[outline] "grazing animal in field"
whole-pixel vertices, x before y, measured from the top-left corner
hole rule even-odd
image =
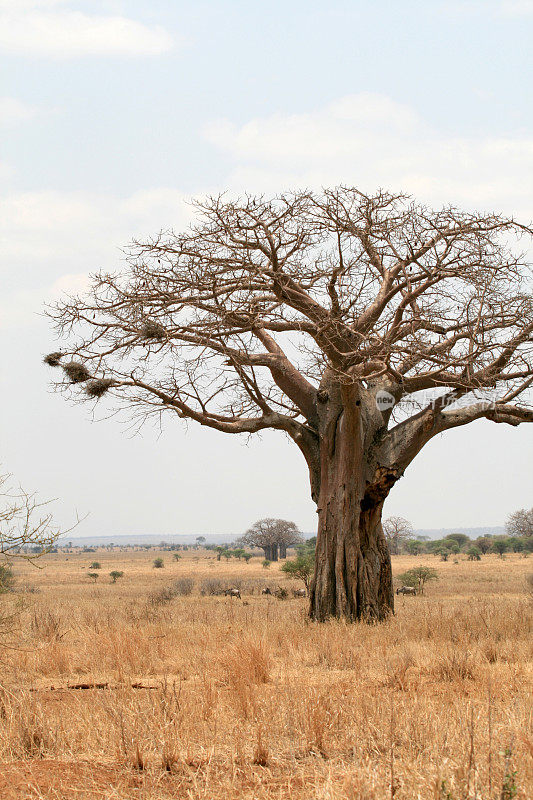
[[[413,587],[406,586],[402,586],[402,587],[396,589],[396,593],[397,595],[401,593],[405,596],[406,594],[411,595],[416,595],[416,589]]]
[[[270,588],[268,587],[267,587],[263,589],[262,590],[261,594],[264,595],[272,595],[272,592]]]
[[[242,600],[240,590],[237,588],[231,588],[226,590],[225,591],[225,595],[228,596],[233,597],[237,597]]]
[[[301,588],[297,589],[293,589],[292,591],[293,595],[294,598],[301,597],[305,597],[307,596],[307,592],[305,588]]]

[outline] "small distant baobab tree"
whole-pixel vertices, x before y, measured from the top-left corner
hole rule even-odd
[[[64,368],[65,385],[81,388],[87,398],[97,399],[108,393],[141,421],[150,415],[179,417],[224,433],[250,435],[268,429],[282,431],[301,451],[309,469],[311,493],[319,511],[315,571],[310,587],[310,614],[314,619],[383,620],[393,608],[391,562],[381,522],[384,500],[416,456],[433,437],[477,420],[514,425],[533,421],[529,392],[533,381],[531,268],[515,243],[533,231],[503,216],[462,212],[450,207],[435,211],[414,203],[402,195],[379,192],[371,196],[343,187],[316,193],[304,191],[269,199],[250,197],[237,201],[218,196],[197,204],[197,221],[186,233],[165,232],[131,246],[126,267],[117,274],[99,273],[88,295],[67,299],[51,311],[65,348],[46,357],[47,364]]]
[[[266,560],[276,561],[280,558],[286,558],[287,548],[304,540],[295,523],[287,520],[272,518],[259,519],[238,541],[238,544],[263,549]]]

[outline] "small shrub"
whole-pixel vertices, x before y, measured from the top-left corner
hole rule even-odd
[[[266,559],[265,558],[262,562],[262,566],[265,570],[266,569],[270,568],[271,563],[270,560]]]
[[[89,569],[93,570],[97,570],[101,569],[101,564],[98,562],[95,561],[90,564]]]
[[[182,558],[180,554],[177,552],[176,551],[173,555],[174,560],[177,562]]]
[[[161,558],[155,558],[153,562],[153,568],[155,568],[159,569],[164,567],[164,560]]]
[[[5,592],[12,591],[15,579],[13,574],[12,569],[10,564],[0,564],[0,594]]]
[[[220,579],[214,578],[209,578],[203,580],[200,587],[200,594],[203,596],[217,596],[222,595],[227,588],[228,588],[225,582]]]
[[[491,545],[491,549],[495,552],[503,559],[505,552],[509,551],[510,545],[509,539],[505,537],[497,537],[492,540]]]
[[[314,550],[303,547],[298,549],[297,559],[287,561],[282,565],[281,570],[290,577],[303,581],[306,590],[309,591],[309,583],[313,573],[315,564],[315,555]]]
[[[476,546],[472,546],[472,547],[468,549],[467,554],[468,560],[471,561],[480,561],[481,559],[481,551]]]
[[[174,581],[171,587],[171,589],[176,596],[188,596],[192,593],[194,586],[195,582],[193,578],[189,577],[181,577]]]
[[[434,568],[425,566],[419,566],[411,569],[400,575],[399,578],[403,585],[414,587],[418,594],[423,594],[425,585],[428,581],[438,579],[438,572]]]
[[[87,577],[91,578],[95,584],[99,576],[99,574],[95,572],[89,572],[88,574],[87,572]]]
[[[113,583],[116,583],[117,579],[122,578],[125,572],[121,571],[114,570],[109,573]]]
[[[169,604],[174,598],[175,594],[170,587],[160,588],[162,589],[155,590],[149,593],[147,598],[149,603],[154,606],[161,606]]]

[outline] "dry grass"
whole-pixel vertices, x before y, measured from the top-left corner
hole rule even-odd
[[[442,563],[431,557],[397,557],[393,564],[396,575],[419,562],[438,567],[440,578],[423,597],[398,598],[396,616],[383,626],[307,623],[304,599],[280,601],[260,595],[261,586],[290,585],[274,565],[266,572],[259,561],[221,563],[204,553],[189,552],[176,564],[167,553],[99,553],[46,556],[42,571],[23,564],[16,568],[18,587],[32,585],[37,591],[1,597],[0,616],[5,619],[0,696],[0,798],[167,800],[179,797],[207,800],[305,800],[475,800],[524,800],[533,796],[532,629],[533,609],[527,590],[527,574],[533,570],[529,559],[486,557],[479,562]],[[207,578],[243,586],[243,599],[199,594]],[[194,580],[193,594],[156,599],[181,576]],[[96,585],[86,576],[93,558],[103,565]],[[124,578],[112,585],[109,571],[124,570]],[[152,569],[154,555],[165,558],[165,569]],[[71,689],[67,686],[96,684],[107,688]]]

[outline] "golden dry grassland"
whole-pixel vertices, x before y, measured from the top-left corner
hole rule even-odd
[[[395,575],[419,563],[437,567],[440,577],[421,597],[397,597],[395,616],[380,626],[308,623],[305,599],[280,600],[260,595],[261,585],[292,586],[274,564],[266,571],[257,557],[249,563],[216,561],[212,553],[188,551],[177,564],[170,553],[99,551],[93,554],[48,555],[39,562],[40,570],[26,563],[16,565],[17,592],[0,597],[2,628],[0,707],[0,797],[66,800],[112,799],[293,800],[430,800],[529,800],[533,797],[532,606],[525,578],[533,569],[532,558],[486,556],[479,562],[444,563],[432,556],[393,558]],[[243,583],[243,599],[200,595],[199,588],[207,578]],[[180,577],[194,578],[193,594],[171,598],[162,591]],[[96,584],[87,575],[92,560],[102,563]],[[109,571],[123,570],[125,577],[112,584]],[[165,559],[163,570],[151,567],[156,555]]]

